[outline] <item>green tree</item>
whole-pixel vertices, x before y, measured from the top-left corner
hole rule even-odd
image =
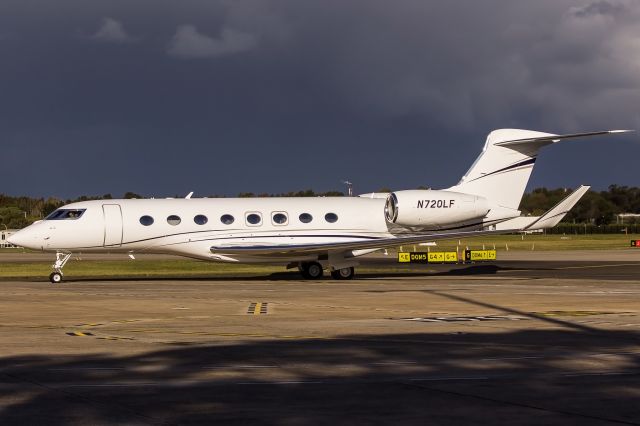
[[[140,199],[144,198],[144,197],[140,195],[133,192],[126,192],[124,195],[124,199]]]
[[[25,212],[17,207],[0,207],[0,225],[4,225],[9,229],[17,229],[22,228],[28,225],[28,221],[25,216]]]

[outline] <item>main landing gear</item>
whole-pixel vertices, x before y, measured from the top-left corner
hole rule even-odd
[[[355,274],[354,267],[345,267],[347,268],[338,269],[331,271],[331,275],[333,279],[342,280],[348,280],[353,279],[353,278]]]
[[[49,279],[52,284],[56,284],[62,282],[63,274],[62,270],[65,265],[70,258],[72,254],[68,253],[56,252],[56,261],[53,266],[52,264],[53,272],[49,275]]]
[[[314,280],[323,278],[323,268],[321,264],[317,262],[305,262],[300,264],[298,268],[305,279],[309,279]],[[353,279],[354,275],[355,275],[353,267],[344,267],[346,268],[336,269],[331,271],[331,275],[333,279],[342,280],[348,280]]]
[[[299,265],[299,269],[302,275],[306,279],[321,279],[323,276],[323,268],[321,264],[317,262],[306,262]]]

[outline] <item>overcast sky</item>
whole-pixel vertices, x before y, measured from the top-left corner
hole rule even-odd
[[[285,192],[311,188],[317,191],[344,190],[341,180],[350,179],[359,193],[381,188],[408,189],[419,186],[446,187],[456,183],[478,154],[491,129],[510,127],[562,133],[620,128],[640,129],[640,0],[502,0],[400,1],[156,0],[2,0],[0,12],[0,194],[74,197],[83,194],[138,192],[151,197],[195,192],[197,196],[246,192]],[[640,186],[640,135],[565,142],[544,150],[529,186],[573,187],[583,183],[602,189],[613,183]]]

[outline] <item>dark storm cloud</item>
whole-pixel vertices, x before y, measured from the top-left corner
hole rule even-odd
[[[625,5],[620,3],[616,3],[607,1],[597,1],[580,7],[576,7],[572,9],[572,13],[577,17],[587,17],[595,15],[610,15],[617,14],[625,11]]]
[[[103,19],[102,26],[98,30],[98,31],[91,37],[96,40],[105,42],[122,43],[132,41],[133,39],[125,30],[122,23],[112,18],[107,17]]]
[[[201,33],[192,25],[183,25],[178,28],[169,45],[167,52],[170,56],[174,56],[180,58],[199,58],[214,57],[241,52],[252,49],[256,46],[256,40],[254,36],[250,34],[240,32],[227,28],[222,28],[220,39],[211,38],[206,35]]]
[[[424,1],[275,1],[111,1],[107,2],[23,0],[0,3],[0,134],[4,163],[1,192],[72,196],[77,194],[134,191],[152,195],[171,195],[195,190],[199,195],[289,191],[311,187],[317,190],[341,189],[340,180],[350,178],[361,192],[383,187],[410,188],[418,185],[445,186],[454,184],[480,150],[486,134],[494,128],[515,127],[557,132],[640,126],[636,105],[640,104],[640,2],[634,1]],[[634,160],[640,150],[635,138],[568,143],[548,149],[537,167],[533,184],[554,186],[590,183],[602,187],[612,183],[637,185]]]

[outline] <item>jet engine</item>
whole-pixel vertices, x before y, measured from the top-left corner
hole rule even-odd
[[[385,205],[385,216],[387,221],[400,226],[433,228],[438,229],[454,224],[467,222],[473,219],[483,218],[490,210],[488,201],[482,197],[469,194],[438,190],[405,190],[394,192],[388,195]]]

